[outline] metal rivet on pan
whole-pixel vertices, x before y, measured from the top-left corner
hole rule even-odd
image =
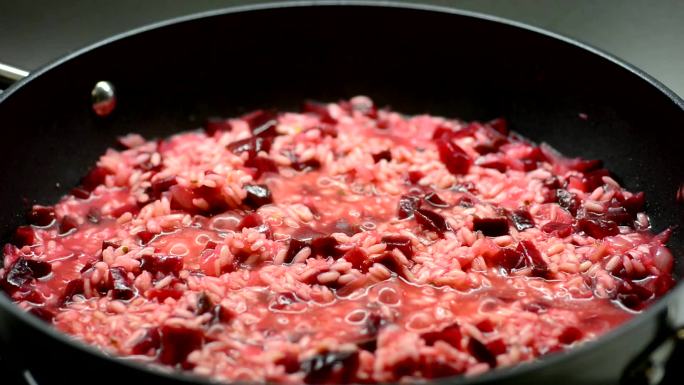
[[[113,111],[116,106],[116,98],[114,85],[107,81],[98,81],[95,85],[91,93],[93,111],[99,116],[103,117],[109,115]]]

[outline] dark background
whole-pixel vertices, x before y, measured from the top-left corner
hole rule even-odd
[[[423,2],[488,13],[524,22],[579,39],[618,56],[648,72],[680,95],[684,95],[684,0],[571,0],[433,0]],[[0,61],[30,70],[66,53],[110,35],[153,22],[185,14],[250,2],[243,0],[108,0],[0,0]]]

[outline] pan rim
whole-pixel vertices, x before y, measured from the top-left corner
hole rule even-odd
[[[152,23],[111,36],[76,50],[46,64],[33,71],[25,78],[13,84],[0,94],[0,105],[15,93],[42,75],[84,54],[118,41],[147,32],[188,22],[230,14],[287,8],[324,7],[335,6],[389,8],[448,14],[489,22],[503,24],[547,37],[589,52],[620,67],[650,84],[667,97],[684,113],[684,100],[673,91],[647,73],[617,57],[591,45],[563,35],[521,22],[483,13],[443,6],[411,3],[397,3],[380,0],[325,0],[311,1],[290,0],[228,7],[195,13]],[[493,382],[506,378],[523,375],[563,360],[577,359],[587,352],[607,342],[627,335],[649,319],[665,311],[676,296],[684,294],[684,284],[681,279],[669,292],[642,312],[619,327],[612,330],[600,337],[568,350],[541,356],[533,361],[520,363],[512,366],[491,370],[475,377],[466,377],[462,375],[427,381],[431,384],[477,384]],[[129,359],[110,355],[95,347],[79,341],[21,310],[3,293],[0,297],[0,308],[48,336],[60,342],[97,358],[106,360],[170,380],[180,380],[202,384],[216,384],[209,378],[186,372],[172,371]],[[241,381],[232,384],[248,384]]]

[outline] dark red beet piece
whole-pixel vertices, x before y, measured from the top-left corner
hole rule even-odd
[[[272,110],[256,110],[242,117],[247,123],[252,131],[252,135],[256,137],[272,137],[277,135],[276,129],[277,123],[277,113]]]
[[[557,222],[551,221],[542,226],[541,230],[546,233],[554,235],[560,238],[564,238],[568,236],[572,233],[572,227],[568,224]]]
[[[76,187],[71,190],[70,189],[70,194],[79,199],[86,199],[90,197],[90,192],[87,190],[83,188],[79,187]]]
[[[124,214],[129,212],[133,214],[137,214],[139,212],[140,208],[137,203],[126,203],[112,210],[109,214],[112,218],[117,218],[123,215]]]
[[[437,207],[443,208],[448,207],[448,206],[447,202],[442,199],[437,193],[433,192],[429,192],[429,193],[425,195],[424,200],[431,205]]]
[[[161,303],[168,298],[178,299],[182,296],[183,292],[177,289],[166,287],[162,288],[154,288],[150,289],[145,293],[147,298],[151,300],[156,298],[158,302]]]
[[[433,211],[426,209],[419,209],[421,208],[415,210],[414,215],[417,223],[423,228],[428,231],[432,231],[437,233],[441,235],[449,229],[445,218],[441,215]]]
[[[300,363],[300,371],[305,372],[304,382],[308,384],[319,384],[348,383],[354,381],[356,372],[359,365],[358,351],[341,352],[329,351],[323,351],[303,361]]]
[[[509,272],[518,269],[524,268],[526,265],[526,261],[522,253],[516,250],[505,248],[499,250],[493,258],[496,264],[502,267]]]
[[[397,215],[399,219],[404,219],[413,217],[415,211],[420,205],[420,198],[416,196],[412,195],[404,195],[400,197],[398,204],[398,213]]]
[[[151,184],[150,190],[148,194],[152,199],[158,199],[161,197],[162,193],[168,191],[170,187],[177,184],[176,177],[174,176],[170,176],[165,178],[154,180]]]
[[[443,341],[449,344],[458,349],[462,348],[461,347],[461,343],[462,335],[460,328],[458,324],[454,323],[454,324],[448,326],[440,331],[423,333],[420,337],[425,341],[428,346],[433,346],[435,342],[439,341]]]
[[[503,173],[508,169],[508,165],[502,161],[494,159],[489,159],[491,160],[477,161],[475,164],[479,166],[485,168],[495,169],[502,173]]]
[[[392,159],[391,151],[389,150],[384,150],[380,152],[372,155],[373,158],[375,163],[377,163],[384,159],[389,163]]]
[[[518,245],[516,251],[522,254],[527,262],[527,264],[533,267],[532,271],[532,275],[537,277],[548,278],[549,272],[548,266],[546,262],[537,248],[532,241],[528,240],[522,240]]]
[[[30,223],[34,225],[43,227],[48,226],[54,221],[55,217],[55,212],[53,207],[34,205],[32,209],[28,215],[28,219]]]
[[[185,368],[189,367],[186,361],[188,355],[193,351],[201,347],[204,341],[204,335],[202,331],[198,329],[192,329],[182,326],[163,325],[160,329],[160,344],[159,361],[164,364],[174,366],[180,364]]]
[[[142,244],[145,245],[149,243],[157,234],[151,232],[146,230],[142,230],[144,231],[139,232],[135,235],[140,239]]]
[[[143,355],[148,353],[151,349],[155,350],[159,348],[160,344],[160,336],[158,328],[154,327],[147,330],[134,344],[131,349],[131,353],[137,355]]]
[[[561,333],[558,338],[560,343],[567,345],[571,344],[581,339],[583,335],[582,331],[576,327],[568,326]]]
[[[51,323],[55,317],[55,313],[43,307],[31,307],[27,312],[31,314],[46,322]]]
[[[274,161],[269,158],[261,156],[256,156],[258,157],[251,158],[246,161],[244,165],[255,170],[254,176],[254,180],[258,179],[265,173],[278,173],[278,168]]]
[[[518,231],[523,231],[529,228],[533,228],[535,224],[533,219],[528,210],[523,208],[519,208],[521,209],[516,210],[511,213],[510,218],[514,225]]]
[[[269,204],[273,202],[273,200],[270,189],[265,185],[245,185],[244,188],[247,194],[242,203],[253,209],[256,209],[264,205]]]
[[[51,264],[47,262],[32,260],[20,257],[8,269],[3,280],[3,285],[11,292],[12,292],[18,289],[26,289],[33,280],[43,277],[51,273]]]
[[[314,159],[312,159],[302,162],[296,161],[291,164],[291,166],[294,170],[299,171],[307,172],[315,170],[320,169],[321,165],[321,164],[318,160]]]
[[[62,218],[62,219],[60,223],[60,234],[64,234],[78,227],[78,223],[76,219],[71,216],[67,215]]]
[[[637,213],[644,211],[645,203],[645,195],[643,192],[639,192],[626,199],[622,202],[622,206],[633,216],[636,216]]]
[[[181,256],[169,255],[163,255],[156,254],[152,255],[144,255],[141,259],[140,268],[145,271],[148,271],[154,274],[158,273],[169,274],[178,274],[182,269],[184,265],[183,259]]]
[[[411,239],[405,236],[399,235],[390,235],[386,236],[383,236],[381,242],[386,244],[386,250],[390,251],[395,249],[399,249],[407,258],[413,257],[413,252]]]
[[[408,174],[408,179],[411,184],[416,184],[426,175],[420,171],[409,171]]]
[[[589,160],[578,158],[568,159],[565,164],[569,169],[585,173],[598,169],[602,166],[602,161],[598,160]]]
[[[609,207],[606,212],[604,216],[606,220],[614,222],[619,225],[627,225],[631,223],[634,218],[625,208],[621,206],[615,207]]]
[[[254,137],[250,137],[245,139],[233,142],[227,145],[226,148],[236,154],[239,154],[243,152],[248,152],[248,159],[254,158],[260,151],[269,152],[272,142],[271,138]]]
[[[204,125],[204,130],[208,136],[213,136],[216,132],[223,131],[232,131],[232,125],[227,119],[219,117],[210,117],[205,120]]]
[[[330,257],[328,256],[336,257],[340,257],[340,252],[337,247],[338,243],[336,239],[331,236],[317,236],[312,239],[311,242],[312,255],[317,255],[325,257]]]
[[[582,181],[584,185],[584,190],[587,192],[593,192],[597,188],[604,185],[603,178],[605,176],[609,176],[610,174],[608,170],[604,169],[597,169],[599,170],[592,171],[584,174]]]
[[[273,363],[284,367],[286,373],[294,373],[299,371],[300,365],[297,355],[292,353],[286,352],[283,356],[278,359]]]
[[[36,244],[36,237],[35,230],[30,226],[21,226],[17,228],[13,237],[13,242],[16,246],[20,248],[26,245],[30,246]]]
[[[256,213],[252,213],[244,217],[239,223],[236,229],[239,231],[245,228],[255,228],[260,233],[265,234],[267,239],[272,239],[272,233],[271,229],[268,224],[265,224],[260,216]]]
[[[585,217],[578,220],[578,225],[579,229],[583,231],[588,235],[594,238],[599,239],[605,238],[607,236],[611,236],[619,234],[619,229],[616,223],[612,221],[601,218],[589,218]]]
[[[211,310],[211,309],[214,305],[209,297],[205,292],[201,292],[197,297],[197,305],[195,310],[195,314],[200,315],[205,313]]]
[[[305,240],[300,240],[295,238],[291,238],[289,242],[288,250],[284,259],[284,263],[291,263],[293,259],[297,254],[300,251],[304,248],[310,245],[309,241]]]
[[[92,191],[98,186],[104,183],[106,175],[110,174],[108,169],[102,167],[96,166],[89,171],[83,179],[82,177],[81,184],[82,188],[88,191]]]
[[[465,152],[465,151],[451,141],[444,138],[436,139],[436,143],[441,161],[446,167],[449,172],[455,175],[461,175],[467,173],[472,163],[472,161]]]
[[[481,331],[485,333],[490,333],[494,331],[494,326],[493,322],[489,319],[484,319],[480,321],[474,325]]]
[[[367,260],[367,256],[363,250],[357,247],[354,247],[346,252],[343,257],[347,262],[351,263],[353,268],[358,269],[362,269],[363,263]]]
[[[508,135],[509,132],[507,120],[503,118],[497,118],[487,122],[487,124],[499,133],[503,135]]]
[[[502,338],[498,338],[488,342],[485,344],[487,348],[492,354],[497,355],[503,354],[507,351],[507,347],[505,343]]]
[[[337,120],[331,116],[326,104],[320,103],[313,101],[305,101],[302,105],[302,112],[312,113],[318,116],[322,123],[334,124],[337,123]]]
[[[64,305],[66,303],[71,300],[74,295],[83,294],[84,290],[84,284],[83,279],[75,279],[68,282],[60,299],[60,305]]]
[[[575,194],[571,193],[566,190],[562,189],[556,189],[556,197],[558,204],[569,212],[574,216],[577,215],[577,211],[580,205],[580,201]]]
[[[476,216],[473,220],[473,231],[480,231],[486,236],[495,237],[509,234],[509,227],[507,218],[503,217],[484,218],[480,218]]]
[[[400,276],[405,277],[403,266],[399,263],[394,255],[388,252],[382,254],[371,259],[367,259],[363,262],[360,270],[365,273],[369,271],[367,270],[374,265],[373,264],[377,263],[381,264],[391,271],[395,273]]]
[[[127,300],[132,298],[135,294],[135,290],[132,285],[129,279],[125,270],[121,267],[111,267],[109,270],[109,280],[113,299],[118,299]]]
[[[478,340],[471,337],[468,344],[468,350],[478,361],[486,363],[492,368],[495,368],[497,365],[496,355],[491,352],[487,346]]]

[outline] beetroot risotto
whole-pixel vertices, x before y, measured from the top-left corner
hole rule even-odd
[[[367,97],[358,97],[335,104],[305,103],[302,113],[253,112],[236,119],[209,119],[203,131],[184,132],[163,140],[147,141],[135,133],[120,139],[121,150],[108,149],[78,186],[54,206],[32,206],[28,225],[18,228],[12,242],[4,247],[4,264],[0,272],[2,288],[18,305],[69,334],[108,353],[227,381],[238,380],[290,383],[367,383],[420,380],[455,375],[472,375],[526,361],[593,340],[634,316],[672,286],[673,257],[664,245],[670,232],[653,235],[644,208],[644,194],[625,191],[597,161],[564,158],[544,144],[537,146],[508,131],[505,120],[469,123],[425,115],[409,117],[376,107]]]

